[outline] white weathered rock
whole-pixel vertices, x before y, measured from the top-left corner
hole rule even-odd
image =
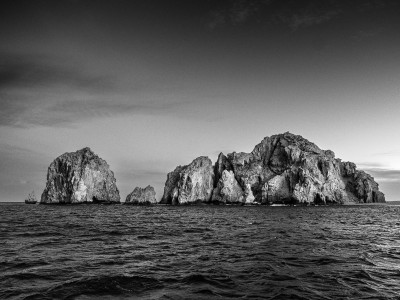
[[[221,177],[218,182],[217,186],[214,190],[212,200],[213,202],[232,203],[241,203],[245,202],[244,196],[244,192],[235,178],[233,171],[223,170]]]
[[[213,166],[211,160],[207,157],[199,157],[192,161],[189,165],[176,168],[173,172],[169,173],[165,187],[163,197],[160,203],[171,204],[191,204],[199,202],[210,202],[213,188],[214,176]]]
[[[120,202],[120,198],[113,172],[109,168],[107,163],[96,155],[88,148],[84,148],[78,151],[64,154],[55,159],[50,165],[48,170],[46,187],[41,196],[41,203],[48,204],[61,204],[91,202],[101,202],[116,203]]]

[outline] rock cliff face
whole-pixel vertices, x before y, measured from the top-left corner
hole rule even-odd
[[[126,198],[125,204],[142,205],[156,204],[157,202],[155,197],[156,193],[153,187],[149,185],[145,188],[136,187]]]
[[[63,154],[54,160],[50,165],[48,169],[46,187],[41,196],[41,203],[46,204],[61,204],[90,202],[99,203],[120,203],[119,191],[117,187],[113,172],[109,168],[107,163],[96,155],[88,148],[84,148],[75,152]]]
[[[208,202],[210,201],[213,189],[214,177],[214,169],[211,160],[207,157],[199,157],[194,160],[188,165],[182,167],[178,166],[175,170],[167,175],[167,181],[164,190],[164,194],[160,202],[162,204],[190,204],[202,202]]]
[[[343,162],[339,159],[335,158],[335,154],[329,150],[322,150],[314,144],[300,136],[288,132],[264,138],[254,149],[251,153],[240,153],[220,154],[212,172],[209,167],[210,163],[209,159],[204,157],[198,158],[189,165],[190,172],[185,171],[189,166],[179,167],[173,172],[169,173],[164,191],[163,202],[173,204],[184,203],[185,195],[196,195],[201,187],[208,191],[210,185],[199,185],[187,184],[187,178],[184,174],[196,174],[195,184],[209,182],[210,178],[214,177],[212,195],[204,192],[201,197],[191,196],[188,201],[199,200],[203,202],[234,203],[252,204],[250,203],[269,204],[279,203],[286,204],[340,204],[386,202],[383,193],[379,191],[378,185],[371,176],[364,172],[357,170],[355,164],[350,162]],[[198,167],[197,160],[206,162],[207,167]]]
[[[243,191],[236,179],[233,171],[223,170],[220,179],[219,179],[216,187],[213,191],[212,202],[217,202],[226,204],[233,203],[243,203],[245,198],[243,197],[245,196]]]

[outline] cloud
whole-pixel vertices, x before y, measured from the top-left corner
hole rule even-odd
[[[398,1],[394,0],[365,0],[363,1],[361,0],[356,2],[357,4],[357,10],[363,12],[363,11],[367,11],[379,9],[384,8],[390,6],[394,6],[398,5]]]
[[[48,95],[41,95],[44,97],[39,101],[37,98],[26,95],[21,95],[12,100],[10,95],[0,95],[0,96],[8,99],[11,101],[3,101],[0,105],[1,110],[0,115],[0,126],[20,127],[41,126],[53,126],[68,127],[72,126],[77,122],[99,118],[105,118],[120,115],[142,114],[149,115],[155,115],[169,113],[173,113],[175,107],[182,105],[179,103],[137,103],[127,100],[121,99],[117,100],[109,99],[96,99],[83,95],[74,100],[65,99],[51,100]]]
[[[373,162],[357,162],[356,164],[358,169],[367,169],[380,168],[384,168],[385,165],[381,163]]]
[[[207,27],[211,30],[212,30],[225,24],[226,23],[226,19],[223,13],[217,11],[213,11],[209,13],[207,23]]]
[[[31,56],[18,57],[2,53],[0,57],[0,126],[20,127],[41,126],[58,126],[67,127],[81,121],[102,117],[111,117],[117,115],[138,114],[155,115],[173,112],[176,107],[183,104],[176,101],[162,101],[158,99],[142,99],[136,94],[142,87],[124,88],[118,85],[115,79],[110,76],[93,74],[75,65],[71,62],[60,63],[57,59],[47,57]]]
[[[207,26],[211,29],[224,25],[236,25],[245,23],[254,20],[258,22],[264,21],[274,23],[282,23],[287,25],[293,29],[297,29],[301,27],[306,27],[322,23],[328,21],[337,15],[340,11],[334,1],[326,1],[322,4],[318,1],[305,1],[301,2],[288,0],[284,1],[270,0],[233,0],[227,2],[226,6],[215,9],[209,13]]]
[[[357,163],[357,165],[358,170],[363,170],[374,177],[374,179],[378,182],[395,183],[399,183],[400,185],[400,170],[387,168],[387,165],[381,163],[373,162],[361,162]],[[392,152],[388,152],[390,156]],[[381,155],[383,154],[378,154]]]
[[[115,89],[115,83],[108,77],[99,75],[95,75],[87,73],[80,67],[68,64],[58,59],[52,57],[34,56],[16,56],[2,53],[0,56],[0,91],[4,92],[14,88],[50,87],[51,86],[64,86],[82,90],[99,91],[103,92]]]
[[[361,41],[364,40],[369,39],[383,32],[383,28],[373,28],[371,29],[367,29],[359,30],[354,34],[352,38],[357,41]]]
[[[209,29],[214,29],[226,25],[235,25],[242,24],[253,18],[262,7],[272,1],[270,0],[233,0],[229,1],[228,0],[226,5],[221,7],[215,8],[208,13],[206,24]]]
[[[383,152],[374,153],[373,155],[380,156],[399,156],[400,154],[400,150],[393,150],[389,151]]]
[[[348,8],[339,1],[312,1],[314,0],[306,1],[294,1],[289,0],[285,1],[274,1],[274,7],[271,11],[270,17],[272,22],[285,24],[294,31],[295,31],[301,28],[305,28],[325,23],[335,18],[346,10]]]
[[[233,2],[232,6],[229,12],[229,18],[233,24],[238,24],[243,23],[253,16],[259,11],[262,6],[267,4],[272,1],[265,1],[267,0],[261,1],[238,0]]]
[[[400,184],[400,170],[392,169],[380,168],[374,167],[370,167],[368,168],[359,168],[362,169],[372,175],[377,182],[395,182]]]
[[[305,9],[305,10],[289,14],[285,14],[279,13],[274,17],[281,22],[286,24],[293,30],[297,30],[303,27],[303,28],[324,23],[330,20],[338,15],[341,12],[337,10],[325,11],[316,11]]]
[[[327,22],[341,15],[346,14],[354,15],[354,13],[362,13],[397,5],[399,4],[395,1],[391,0],[354,0],[350,2],[343,1],[329,0],[322,1],[318,0],[308,0],[304,1],[292,0],[233,0],[226,1],[224,6],[215,8],[209,12],[207,25],[211,30],[221,26],[242,24],[251,21],[281,24],[286,25],[294,31],[299,29],[322,24]],[[358,32],[357,37],[374,34],[379,32]]]

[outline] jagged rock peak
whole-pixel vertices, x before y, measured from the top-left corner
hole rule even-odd
[[[224,170],[228,170],[228,171],[232,170],[232,167],[230,162],[225,155],[221,152],[219,155],[214,167],[214,186],[216,187],[220,178],[222,177],[222,174]]]
[[[79,152],[80,151],[85,152],[89,152],[94,154],[94,152],[89,148],[91,147],[86,147],[82,148],[83,149],[76,151]]]
[[[214,181],[214,172],[211,160],[204,155],[193,160],[190,164],[183,167],[179,166],[172,172],[168,173],[164,189],[164,194],[160,202],[163,204],[190,204],[202,202],[210,202]]]
[[[79,203],[89,202],[100,203],[116,203],[120,202],[119,190],[116,185],[116,181],[114,175],[106,161],[97,156],[88,146],[75,152],[65,153],[54,160],[50,165],[48,169],[46,187],[41,196],[41,203],[48,204],[56,204]]]
[[[153,187],[149,185],[145,188],[137,187],[126,197],[125,205],[126,204],[141,205],[156,204],[156,193]]]
[[[257,145],[255,147],[251,154],[256,155],[260,152],[264,150],[266,145],[273,144],[275,145],[280,144],[284,146],[290,146],[295,147],[302,151],[307,152],[318,154],[322,154],[325,152],[318,147],[318,146],[306,139],[299,135],[296,135],[289,132],[284,132],[286,133],[273,135],[270,137],[266,137]]]

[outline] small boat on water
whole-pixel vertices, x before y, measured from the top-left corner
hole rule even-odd
[[[25,203],[28,204],[36,204],[37,202],[34,192],[34,191],[31,192],[25,200]]]

